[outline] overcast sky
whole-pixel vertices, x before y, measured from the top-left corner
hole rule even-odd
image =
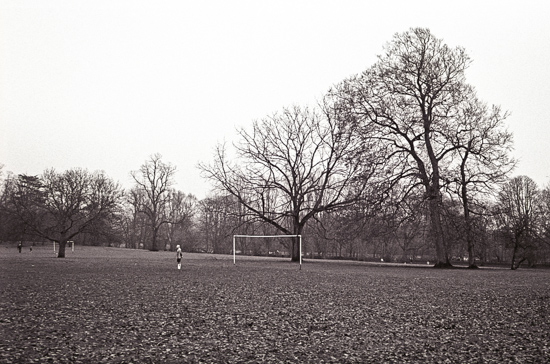
[[[131,187],[130,171],[136,170],[154,153],[162,154],[163,160],[177,166],[176,189],[204,198],[209,192],[208,182],[201,179],[197,163],[211,161],[216,143],[236,141],[236,127],[244,126],[293,104],[312,105],[334,84],[371,66],[395,33],[414,27],[426,27],[449,45],[464,47],[473,61],[467,73],[467,81],[475,86],[481,99],[511,112],[507,123],[515,138],[515,156],[521,160],[515,174],[526,174],[543,187],[550,181],[550,3],[546,1],[281,1],[50,1],[0,0],[0,164],[4,164],[4,171],[37,175],[49,167],[61,171],[75,167],[102,170],[125,187]]]

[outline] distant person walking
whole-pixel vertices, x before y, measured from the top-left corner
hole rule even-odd
[[[182,251],[179,244],[178,246],[177,244],[176,249],[177,260],[178,266],[178,270],[181,269]]]
[[[22,250],[22,244],[23,243],[19,242],[17,247],[19,252],[20,254]]]

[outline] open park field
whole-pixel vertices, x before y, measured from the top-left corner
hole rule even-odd
[[[287,363],[378,363],[383,362],[484,363],[550,363],[550,269],[521,269],[437,270],[433,268],[336,261],[305,261],[302,267],[285,259],[238,257],[235,267],[231,256],[185,254],[182,270],[177,271],[175,253],[94,247],[78,247],[63,259],[54,258],[53,246],[35,247],[32,253],[26,247],[21,254],[13,247],[0,246],[0,363]]]

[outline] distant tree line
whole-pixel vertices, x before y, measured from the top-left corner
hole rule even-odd
[[[435,267],[448,267],[460,259],[472,268],[484,263],[502,263],[516,269],[522,265],[550,264],[550,186],[541,188],[527,176],[510,177],[517,162],[509,156],[514,142],[504,123],[509,114],[497,106],[490,106],[479,100],[474,88],[465,81],[465,71],[471,62],[462,47],[452,48],[433,36],[428,29],[416,28],[394,36],[374,66],[333,86],[315,107],[293,106],[253,123],[251,128],[241,128],[234,146],[218,145],[212,162],[199,165],[201,172],[213,185],[212,193],[202,200],[174,189],[175,167],[155,153],[138,170],[131,172],[135,186],[125,191],[103,173],[74,169],[63,172],[48,170],[39,176],[4,174],[0,199],[0,237],[2,241],[59,242],[59,258],[64,256],[67,242],[73,240],[85,244],[156,250],[174,250],[177,244],[185,251],[227,254],[233,252],[232,236],[236,234],[259,235],[303,235],[303,256],[311,258],[382,259],[386,261],[430,261]],[[299,260],[298,239],[239,239],[236,250],[248,254],[283,255]]]

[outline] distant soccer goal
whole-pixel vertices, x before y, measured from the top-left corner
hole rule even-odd
[[[294,238],[298,237],[299,243],[299,259],[300,269],[301,271],[302,261],[302,236],[300,235],[233,235],[233,254],[234,266],[236,263],[236,238]]]
[[[71,249],[73,253],[74,251],[74,241],[67,241],[67,244],[71,246]],[[53,245],[54,255],[56,252],[56,243],[54,240]]]

